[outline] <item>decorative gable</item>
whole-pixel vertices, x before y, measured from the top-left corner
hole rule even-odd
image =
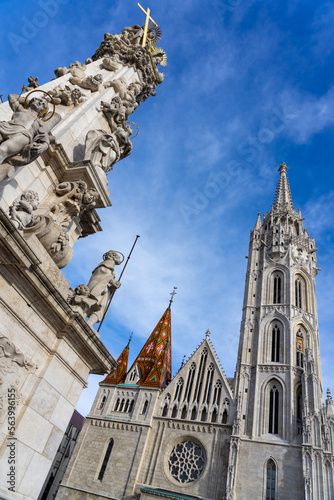
[[[209,332],[207,332],[206,337],[161,395],[160,415],[173,418],[206,421],[224,423],[232,423],[230,412],[234,397],[232,390],[222,369],[209,339]]]

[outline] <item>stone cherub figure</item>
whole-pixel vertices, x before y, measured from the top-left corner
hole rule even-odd
[[[12,120],[0,122],[0,165],[6,161],[15,166],[20,166],[28,164],[38,157],[42,153],[48,149],[50,142],[49,132],[61,119],[60,115],[56,113],[48,120],[49,101],[43,97],[32,97],[24,107],[25,97],[20,97],[14,94],[9,94],[8,101],[13,111]]]
[[[14,200],[13,204],[9,208],[10,217],[13,223],[18,230],[23,231],[24,228],[32,224],[34,220],[34,217],[32,212],[38,208],[39,200],[38,194],[35,191],[27,190]]]
[[[94,75],[90,75],[83,77],[85,78],[81,78],[74,76],[70,77],[69,80],[71,84],[76,85],[84,89],[90,90],[93,92],[100,91],[104,89],[103,84],[103,78],[101,74],[98,74]]]
[[[85,76],[86,64],[82,65],[79,61],[74,61],[76,62],[69,64],[69,68],[65,67],[60,67],[55,69],[54,72],[56,76],[56,78],[63,76],[68,73],[71,73],[72,77],[77,77],[75,78],[83,79]]]
[[[119,288],[121,284],[115,277],[115,266],[120,265],[123,261],[117,251],[108,251],[103,256],[103,261],[95,268],[87,285],[79,285],[70,296],[69,301],[74,310],[88,317],[87,324],[92,325],[101,321],[109,298],[114,291]]]
[[[79,88],[72,88],[67,85],[59,85],[54,89],[48,92],[52,97],[55,104],[57,105],[59,104],[67,106],[73,105],[76,106],[85,101],[86,99]]]
[[[117,95],[111,99],[110,103],[101,101],[101,110],[106,118],[110,127],[113,133],[117,128],[121,126],[125,123],[129,116],[126,106],[124,106],[120,97]]]

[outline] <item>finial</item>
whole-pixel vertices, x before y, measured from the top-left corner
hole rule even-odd
[[[279,169],[278,170],[281,174],[286,173],[289,167],[288,168],[285,162],[282,162],[280,165]]]
[[[207,329],[206,334],[205,332],[206,338],[208,340],[211,333],[209,329]]]
[[[173,301],[174,295],[178,293],[175,290],[178,288],[174,286],[173,288],[173,292],[171,294],[170,292],[171,298],[169,302],[169,309]]]
[[[181,362],[180,371],[182,368],[185,364],[186,355],[184,355],[182,361]]]
[[[1,93],[0,95],[0,100],[2,104],[3,102],[2,98],[3,96]]]
[[[128,342],[128,347],[131,341],[133,336],[133,332],[131,332]]]
[[[334,419],[334,409],[333,400],[331,394],[331,392],[329,388],[327,388],[326,408],[326,410],[327,417],[332,417],[330,418]]]

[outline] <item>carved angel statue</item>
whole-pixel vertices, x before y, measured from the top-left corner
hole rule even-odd
[[[56,113],[49,119],[49,103],[47,99],[43,97],[35,97],[30,99],[25,108],[24,103],[26,98],[18,96],[14,94],[9,94],[8,101],[14,113],[10,121],[6,122],[0,122],[0,165],[6,161],[15,166],[20,166],[28,164],[34,160],[42,153],[48,149],[50,142],[50,131],[61,119],[60,115]]]
[[[119,127],[123,125],[129,116],[127,112],[127,108],[123,104],[121,98],[117,95],[112,98],[110,103],[101,101],[101,109],[105,116],[107,120],[112,132],[113,132]]]
[[[85,144],[85,153],[84,160],[91,160],[94,165],[100,167],[106,172],[112,170],[115,163],[129,155],[132,149],[132,144],[129,137],[132,133],[132,127],[126,124],[122,127],[118,127],[114,132],[110,133],[103,130],[92,130],[87,133]]]

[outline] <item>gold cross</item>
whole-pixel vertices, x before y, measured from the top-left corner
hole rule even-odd
[[[142,47],[145,47],[148,29],[149,20],[150,20],[157,26],[158,26],[156,22],[150,17],[150,10],[148,7],[146,12],[143,7],[138,3],[137,2],[138,7],[143,11],[146,16],[144,31],[142,43]]]

